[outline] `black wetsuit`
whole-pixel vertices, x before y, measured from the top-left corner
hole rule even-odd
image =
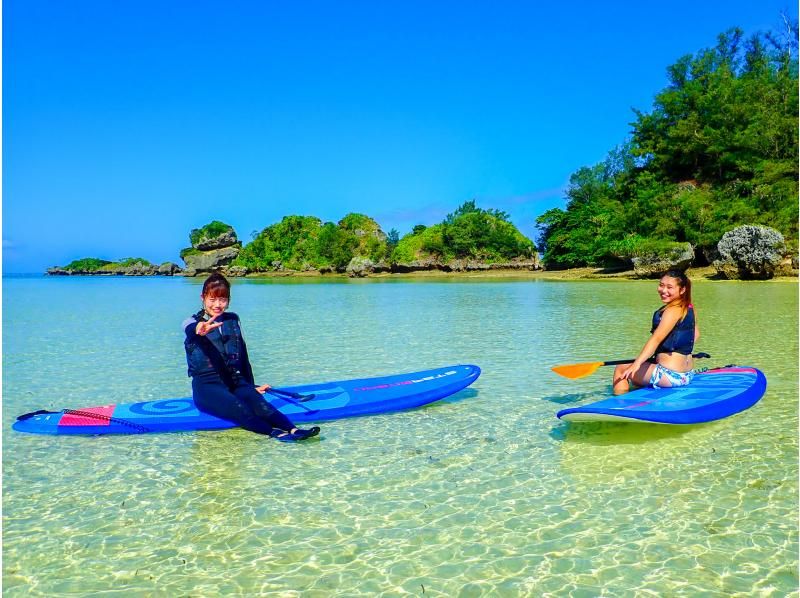
[[[185,346],[189,375],[192,379],[193,398],[198,410],[235,423],[243,428],[260,434],[271,435],[274,429],[289,431],[294,428],[293,423],[268,403],[263,395],[255,389],[254,377],[241,331],[238,315],[226,311],[215,320],[223,325],[204,336],[196,335],[196,326],[202,316],[201,312],[184,321]]]

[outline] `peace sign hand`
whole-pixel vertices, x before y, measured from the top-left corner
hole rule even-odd
[[[224,324],[221,322],[213,323],[219,314],[217,314],[211,318],[207,321],[199,321],[196,327],[195,331],[197,335],[201,336],[205,336],[214,329],[221,327]]]

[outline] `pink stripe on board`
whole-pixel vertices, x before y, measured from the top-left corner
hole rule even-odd
[[[757,371],[753,368],[741,367],[731,367],[718,370],[710,370],[702,373],[705,374],[715,374],[738,373],[743,373],[745,372],[750,373],[754,373]]]
[[[649,404],[653,402],[653,400],[647,400],[649,401],[644,401],[634,404],[633,404],[626,406],[620,408],[622,409],[631,409],[644,406]]]
[[[398,382],[382,384],[375,386],[354,388],[353,391],[363,391],[376,390],[399,386],[412,384],[416,381],[410,380]]]
[[[106,426],[110,425],[110,420],[116,405],[109,405],[107,406],[95,407],[80,409],[80,412],[100,416],[98,417],[89,417],[76,414],[67,413],[63,415],[59,422],[58,426]]]

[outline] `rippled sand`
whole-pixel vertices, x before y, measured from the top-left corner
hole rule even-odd
[[[793,285],[700,283],[694,292],[703,334],[701,348],[715,356],[709,366],[736,363],[761,367],[770,382],[765,399],[748,411],[717,423],[679,428],[650,425],[562,423],[553,416],[559,408],[602,397],[610,387],[603,371],[576,382],[557,377],[547,369],[555,363],[633,356],[647,335],[649,314],[658,304],[653,282],[320,282],[240,281],[234,287],[234,308],[242,317],[258,380],[281,384],[393,373],[456,363],[477,363],[484,373],[472,387],[447,400],[410,412],[325,423],[320,439],[290,446],[241,431],[75,438],[32,436],[9,431],[14,415],[34,409],[72,407],[188,395],[179,323],[194,308],[199,286],[187,280],[8,280],[4,281],[3,424],[3,586],[5,595],[321,596],[665,596],[797,596],[798,576],[798,393],[797,288]],[[82,311],[53,297],[81,296]]]

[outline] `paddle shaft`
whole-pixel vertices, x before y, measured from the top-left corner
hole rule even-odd
[[[573,379],[584,377],[593,373],[600,367],[610,365],[619,365],[633,363],[636,359],[629,359],[627,360],[613,360],[602,362],[595,362],[553,366],[551,370],[562,376]],[[691,356],[697,358],[707,358],[711,356],[706,353],[697,353]]]
[[[271,395],[289,397],[303,401],[307,401],[315,397],[315,394],[304,395],[280,389],[276,388],[271,388]]]
[[[280,392],[274,389],[270,388],[265,391],[272,395],[282,399],[292,404],[301,408],[309,413],[315,413],[319,410],[311,409],[299,401],[295,400],[286,393]]]
[[[634,362],[636,359],[628,359],[626,360],[616,360],[606,361],[602,363],[603,366],[614,365],[620,365]],[[692,355],[692,357],[696,359],[704,358],[708,358],[712,357],[708,354],[703,352],[700,352]]]

